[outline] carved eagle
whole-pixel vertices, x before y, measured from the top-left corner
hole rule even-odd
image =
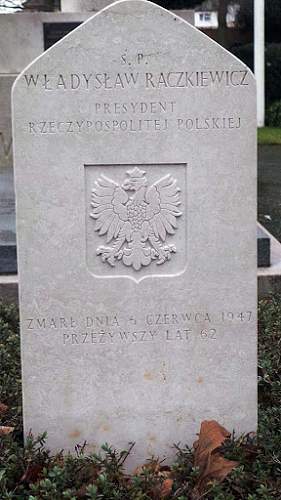
[[[172,244],[164,244],[168,234],[172,236],[177,228],[177,217],[182,215],[178,208],[181,203],[180,194],[180,189],[175,178],[170,173],[148,187],[146,172],[136,167],[127,171],[127,177],[121,185],[103,175],[98,178],[92,191],[90,216],[95,220],[95,230],[101,236],[106,236],[106,244],[113,242],[112,246],[99,246],[96,254],[101,256],[103,262],[108,262],[111,266],[115,266],[116,260],[120,260],[127,266],[131,266],[136,270],[148,265],[155,259],[158,265],[170,260],[172,252],[176,252],[176,247]]]

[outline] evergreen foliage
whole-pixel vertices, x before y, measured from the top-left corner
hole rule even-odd
[[[184,446],[177,446],[177,460],[170,468],[156,460],[152,460],[129,476],[124,473],[123,465],[130,450],[117,451],[105,443],[99,453],[87,455],[85,445],[77,445],[75,455],[50,454],[45,446],[46,434],[36,437],[28,436],[24,447],[22,437],[20,353],[18,322],[18,313],[15,307],[0,306],[0,407],[1,425],[14,427],[14,431],[0,437],[0,500],[77,500],[81,499],[104,500],[200,500],[281,500],[281,406],[281,360],[280,355],[281,333],[281,295],[260,302],[259,307],[259,425],[258,442],[254,434],[229,439],[222,445],[220,452],[227,459],[239,462],[239,466],[220,484],[211,481],[203,495],[197,496],[195,487],[198,482],[199,470],[194,465],[194,450]]]

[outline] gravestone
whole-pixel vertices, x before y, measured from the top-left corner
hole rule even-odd
[[[17,75],[5,74],[1,74],[1,67],[0,69],[0,275],[9,273],[16,272],[16,253],[15,214],[15,199],[13,179],[12,137],[11,110],[11,91],[12,85]]]
[[[48,445],[53,449],[73,450],[76,443],[86,440],[91,450],[106,441],[121,449],[131,441],[137,441],[127,466],[143,462],[151,454],[173,458],[173,442],[192,443],[203,419],[214,419],[237,433],[256,430],[256,143],[255,86],[253,75],[239,60],[186,22],[152,3],[133,0],[115,3],[90,19],[33,62],[17,79],[13,92],[13,113],[23,374],[24,420],[25,433],[48,431]]]

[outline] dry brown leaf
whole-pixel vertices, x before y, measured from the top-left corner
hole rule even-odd
[[[198,440],[194,444],[195,451],[194,458],[194,465],[199,468],[199,475],[197,483],[194,489],[194,493],[197,492],[201,495],[208,488],[208,484],[212,481],[222,482],[225,478],[238,464],[238,462],[230,461],[226,459],[217,451],[228,437],[230,437],[230,433],[223,427],[215,421],[203,421],[201,426]]]
[[[4,426],[0,426],[0,436],[4,436],[9,434],[13,432],[14,431],[14,427]]]
[[[39,464],[29,464],[26,470],[21,478],[21,482],[34,483],[38,480],[41,473],[43,469],[43,466]]]
[[[157,473],[154,478],[159,480],[159,482],[152,488],[150,493],[152,498],[155,500],[162,500],[168,497],[170,494],[172,490],[173,483],[173,479],[171,477],[171,472],[165,471]]]
[[[199,436],[198,440],[193,445],[195,449],[194,464],[195,466],[200,468],[205,465],[205,463],[208,458],[209,454],[213,452],[223,444],[226,438],[230,437],[230,433],[226,429],[216,422],[217,421],[211,420],[213,421],[203,421],[201,425]]]
[[[160,493],[160,499],[163,499],[170,495],[171,491],[172,491],[173,481],[171,478],[164,480],[161,486]]]
[[[199,492],[203,492],[207,489],[210,482],[215,481],[219,483],[223,481],[226,477],[238,464],[238,462],[225,459],[221,454],[217,453],[210,454],[210,459],[208,465],[202,474],[201,473],[197,484],[197,488]]]
[[[8,410],[9,409],[8,406],[3,403],[0,402],[0,417],[5,414]]]

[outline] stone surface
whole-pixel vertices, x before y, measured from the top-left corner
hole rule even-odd
[[[237,433],[256,430],[256,156],[255,85],[252,74],[241,62],[183,20],[151,3],[132,0],[114,4],[89,20],[40,57],[20,75],[15,85],[13,95],[18,240],[25,432],[48,430],[48,446],[73,450],[76,443],[86,440],[90,449],[106,441],[122,448],[131,440],[137,443],[127,465],[132,467],[152,454],[170,458],[174,455],[173,442],[192,443],[203,419],[215,419]]]
[[[189,23],[194,26],[194,21],[195,23],[194,16],[194,10],[188,9],[181,9],[177,10],[171,11]]]
[[[9,72],[20,72],[36,56],[52,45],[63,36],[88,18],[90,14],[78,12],[68,13],[48,13],[44,12],[34,13],[27,12],[4,16],[0,16],[0,138],[0,245],[10,245],[0,255],[0,266],[1,272],[7,272],[11,269],[16,273],[16,253],[14,247],[16,243],[15,226],[15,205],[12,168],[13,164],[12,151],[11,114],[10,94],[12,85],[17,75]],[[187,10],[180,10],[179,15],[193,24],[193,11]],[[96,10],[101,9],[102,3],[96,3]],[[7,262],[7,251],[9,256],[9,263],[6,271]]]
[[[271,275],[260,274],[261,270],[258,271],[258,298],[261,299],[276,293],[280,294],[281,290],[281,261],[280,259],[279,269],[275,271],[275,273]],[[0,275],[0,294],[1,300],[12,302],[18,304],[18,275],[5,275],[7,276]],[[281,248],[280,250],[280,256],[281,254]],[[264,271],[264,268],[261,269]]]
[[[0,15],[0,73],[6,73],[10,74],[19,72],[36,57],[42,53],[43,49],[43,26],[38,15],[21,13],[17,14]]]
[[[33,59],[41,54],[44,50],[44,26],[54,23],[58,23],[58,31],[59,29],[59,24],[72,23],[81,23],[89,18],[93,14],[88,11],[77,12],[70,8],[69,11],[61,12],[24,12],[4,15],[0,15],[0,77],[7,74],[8,75],[21,72]],[[175,11],[175,13],[192,24],[194,24],[194,11],[190,10],[183,9]],[[96,10],[102,9],[103,0],[96,4]],[[71,7],[70,0],[66,0],[69,7]]]
[[[44,24],[53,23],[75,23],[84,21],[91,15],[88,13],[72,13],[50,12],[22,12],[13,14],[0,15],[0,75],[11,74],[15,74],[21,72],[33,59],[41,54],[44,50]]]
[[[6,168],[12,167],[12,142],[11,119],[11,91],[13,83],[17,75],[10,74],[12,75],[0,75],[0,171]]]
[[[110,0],[61,0],[61,8],[62,12],[94,12],[102,9],[107,6],[111,4],[113,2]]]

